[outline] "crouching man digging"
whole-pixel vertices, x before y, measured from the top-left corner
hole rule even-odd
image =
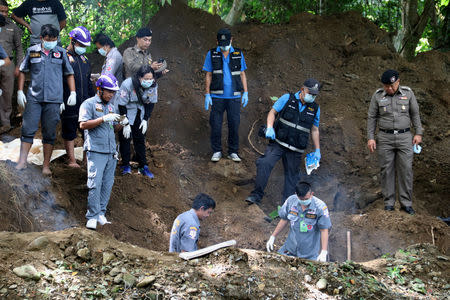
[[[300,182],[295,186],[296,193],[287,198],[285,202],[278,212],[281,219],[271,236],[266,246],[268,252],[272,252],[276,236],[290,223],[290,228],[288,236],[283,246],[279,249],[278,253],[323,262],[327,261],[328,236],[331,223],[328,210],[326,204],[321,200],[315,197],[308,182]]]
[[[214,200],[206,194],[200,193],[195,198],[193,202],[192,207],[190,210],[178,215],[173,224],[170,240],[169,252],[190,252],[198,250],[197,244],[200,231],[200,222],[210,216],[216,205]]]

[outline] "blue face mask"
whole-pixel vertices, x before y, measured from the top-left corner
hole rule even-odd
[[[76,54],[81,55],[82,55],[86,52],[86,48],[85,47],[81,47],[75,46],[74,49]]]
[[[301,200],[299,199],[300,204],[304,206],[308,206],[311,202],[311,198],[310,198],[306,200]]]
[[[154,81],[153,79],[151,80],[142,80],[141,82],[141,86],[145,89],[146,89],[152,86]]]
[[[316,96],[314,96],[310,94],[306,93],[303,100],[307,103],[310,103],[314,102]]]
[[[57,41],[45,41],[44,39],[43,43],[44,49],[47,50],[51,50],[55,48],[57,44]]]
[[[107,54],[106,50],[103,48],[99,48],[101,49],[98,49],[99,54],[103,56],[106,56]]]

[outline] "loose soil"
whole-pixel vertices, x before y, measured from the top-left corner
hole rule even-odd
[[[138,175],[136,169],[131,176],[116,176],[107,216],[113,223],[98,229],[101,238],[113,238],[155,251],[167,251],[170,229],[175,216],[189,208],[196,193],[203,192],[210,194],[217,202],[217,208],[213,215],[203,223],[200,238],[200,247],[235,238],[238,248],[264,250],[266,241],[278,221],[267,223],[263,218],[280,204],[283,179],[281,162],[273,171],[261,206],[247,206],[243,201],[252,189],[257,153],[250,143],[263,152],[267,142],[256,135],[257,128],[263,123],[272,104],[271,97],[298,90],[306,77],[315,77],[324,84],[317,100],[321,106],[320,130],[322,159],[320,168],[307,178],[313,183],[316,196],[325,201],[330,209],[333,226],[330,237],[330,260],[346,261],[346,231],[352,234],[352,260],[367,261],[416,243],[434,243],[437,251],[447,254],[450,249],[449,228],[437,217],[450,217],[450,162],[448,152],[450,148],[449,105],[450,54],[431,51],[420,55],[412,62],[403,61],[393,50],[388,34],[371,22],[352,12],[330,16],[316,16],[304,13],[292,18],[288,24],[276,25],[244,24],[233,27],[233,45],[243,49],[248,69],[250,104],[241,110],[240,145],[241,164],[224,159],[217,163],[210,162],[209,115],[204,109],[204,73],[202,67],[206,52],[215,45],[216,31],[224,25],[219,17],[177,3],[162,8],[149,24],[154,33],[151,49],[154,58],[165,57],[171,73],[159,80],[159,99],[149,123],[147,159],[156,179],[148,180]],[[412,87],[418,100],[425,132],[422,153],[414,158],[414,204],[417,214],[412,216],[398,210],[388,213],[383,210],[376,155],[368,153],[366,146],[366,127],[367,111],[371,95],[380,86],[379,76],[387,67],[400,70],[402,84]],[[0,229],[13,232],[52,231],[75,226],[84,227],[87,195],[86,169],[69,169],[62,158],[52,163],[52,179],[42,179],[38,168],[31,166],[23,172],[15,172],[12,163],[0,163]],[[101,66],[102,58],[93,53],[90,58],[96,73]],[[122,51],[135,43],[131,40],[118,47]],[[224,122],[223,146],[226,153],[226,126]],[[15,128],[9,135],[20,136],[20,128]],[[5,263],[12,265],[15,260],[6,258]],[[279,247],[284,240],[282,236],[276,243]],[[76,236],[85,231],[70,231]],[[62,139],[55,145],[62,149]],[[81,138],[77,137],[76,144],[81,145]],[[267,255],[252,251],[259,257]],[[446,272],[442,278],[449,278]]]

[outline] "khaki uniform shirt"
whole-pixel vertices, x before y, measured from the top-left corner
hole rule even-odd
[[[20,64],[24,58],[24,54],[22,45],[21,40],[22,34],[22,30],[16,25],[8,18],[6,18],[6,25],[0,28],[0,43],[10,58],[14,57],[13,56],[13,51],[17,52],[16,53],[16,64]]]
[[[423,135],[423,129],[421,123],[418,103],[412,90],[406,86],[399,86],[397,92],[391,96],[386,93],[383,88],[378,89],[372,96],[369,108],[368,115],[367,131],[368,139],[374,139],[377,122],[380,129],[389,130],[402,130],[410,127],[412,122],[415,129],[415,134],[419,135]]]
[[[123,56],[123,60],[125,69],[125,79],[130,77],[137,72],[140,67],[147,63],[151,65],[152,61],[151,54],[147,51],[140,50],[137,45],[133,47],[127,48],[124,52]]]

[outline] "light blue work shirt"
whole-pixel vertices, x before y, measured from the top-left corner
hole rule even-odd
[[[198,239],[200,232],[200,222],[194,209],[190,209],[190,210],[178,215],[173,224],[173,225],[170,237],[170,241],[169,252],[180,252],[184,251],[189,252],[197,250],[197,245]]]
[[[125,106],[127,110],[127,117],[131,125],[133,125],[137,115],[137,111],[140,110],[140,120],[143,120],[145,111],[144,104],[157,103],[157,92],[158,88],[157,84],[147,89],[139,88],[139,92],[142,93],[142,101],[140,103],[132,82],[132,78],[130,77],[125,80],[122,84],[118,93],[116,100],[117,105]]]
[[[225,58],[222,53],[223,69],[223,86],[224,84],[223,94],[215,94],[211,97],[225,99],[233,99],[242,97],[240,96],[235,96],[232,85],[232,78],[231,71],[229,66],[231,53],[234,52],[234,48],[231,46],[228,56]],[[212,72],[213,68],[211,58],[211,51],[208,51],[204,63],[203,67],[203,71]],[[247,69],[243,53],[241,51],[241,72]],[[220,46],[216,48],[216,52],[217,51],[221,52]]]
[[[89,151],[110,154],[116,154],[116,143],[114,129],[115,122],[102,122],[101,124],[91,129],[84,130],[84,135],[85,139],[84,144],[84,150]],[[90,120],[94,120],[110,113],[115,113],[114,106],[110,103],[104,104],[97,94],[95,96],[88,99],[83,102],[80,107],[79,118],[78,122],[85,122]]]
[[[102,75],[106,75],[111,74],[115,76],[119,83],[119,86],[123,81],[123,60],[122,56],[116,47],[112,48],[111,48],[105,59],[105,61],[102,67],[102,71],[101,72]]]
[[[283,95],[282,95],[274,104],[272,108],[279,113],[280,112],[281,112],[288,100],[290,95],[288,93]],[[318,109],[315,117],[313,123],[314,126],[319,127],[320,117],[320,106]],[[299,101],[299,111],[302,112],[306,107],[306,103],[304,104],[303,105],[301,101]],[[299,92],[295,93],[295,98],[300,100],[299,95],[301,91],[297,91]]]
[[[290,221],[290,230],[287,238],[283,246],[280,248],[279,253],[307,259],[316,260],[320,250],[320,229],[330,229],[332,225],[330,219],[328,209],[325,203],[321,200],[313,196],[312,197],[310,205],[303,211],[298,198],[295,194],[288,197],[282,207],[279,209],[278,213],[281,219]]]
[[[46,55],[41,48],[41,44],[37,44],[28,48],[25,57],[20,66],[20,71],[24,73],[31,72],[31,83],[28,90],[27,97],[34,98],[37,102],[58,103],[63,103],[63,75],[65,76],[75,74],[70,63],[65,49],[61,47],[57,46]]]

